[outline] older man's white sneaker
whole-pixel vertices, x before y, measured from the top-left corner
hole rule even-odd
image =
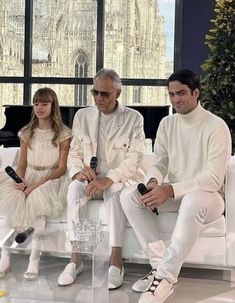
[[[121,268],[121,269],[113,265],[112,264],[109,268],[109,286],[108,284],[109,290],[113,290],[118,288],[122,286],[123,282],[124,274],[124,267]]]
[[[173,283],[168,282],[166,279],[158,279],[154,276],[153,280],[151,284],[147,290],[141,294],[138,303],[163,303],[173,294],[174,290]]]
[[[71,284],[75,282],[77,275],[78,275],[83,272],[84,266],[82,262],[78,268],[76,268],[76,263],[71,262],[66,266],[64,270],[60,275],[58,279],[58,285],[62,286],[66,286]]]

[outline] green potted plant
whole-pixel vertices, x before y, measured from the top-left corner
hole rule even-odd
[[[202,102],[203,106],[215,114],[221,117],[228,125],[230,129],[233,142],[232,151],[234,155],[235,151],[235,0],[216,0],[214,9],[215,13],[215,19],[211,20],[214,26],[206,37],[206,43],[209,48],[209,54],[202,67],[204,73],[202,77]]]

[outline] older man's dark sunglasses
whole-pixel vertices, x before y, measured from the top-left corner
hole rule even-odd
[[[110,97],[115,91],[114,89],[112,92],[98,91],[94,89],[91,89],[91,95],[92,93],[93,97],[97,97],[99,93],[101,97],[106,98]]]

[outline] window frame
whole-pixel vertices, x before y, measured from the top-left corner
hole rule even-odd
[[[24,49],[24,73],[22,77],[0,76],[0,83],[18,83],[23,84],[23,105],[31,105],[31,94],[32,84],[57,84],[80,85],[92,85],[93,79],[89,77],[85,78],[57,77],[32,77],[32,39],[33,17],[33,0],[25,0],[25,26]],[[97,0],[97,31],[96,35],[97,39],[96,44],[96,71],[102,68],[104,63],[104,40],[105,18],[105,0]],[[174,45],[174,71],[180,68],[181,64],[182,42],[182,24],[183,0],[175,0],[175,22]],[[167,79],[153,79],[131,78],[121,78],[123,86],[166,86],[167,82]]]

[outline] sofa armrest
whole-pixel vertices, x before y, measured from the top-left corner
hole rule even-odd
[[[226,177],[225,194],[225,208],[226,228],[226,239],[227,261],[227,265],[235,267],[235,157],[231,157],[231,165],[228,169]]]
[[[19,153],[19,147],[11,147],[7,148],[4,148],[0,150],[0,171],[2,171],[4,170],[6,166],[13,166],[13,167],[17,166]]]
[[[235,157],[231,157],[231,164],[227,171],[226,177],[225,192],[225,204],[226,211],[225,209],[226,220],[226,224],[227,232],[231,231],[235,232]]]

